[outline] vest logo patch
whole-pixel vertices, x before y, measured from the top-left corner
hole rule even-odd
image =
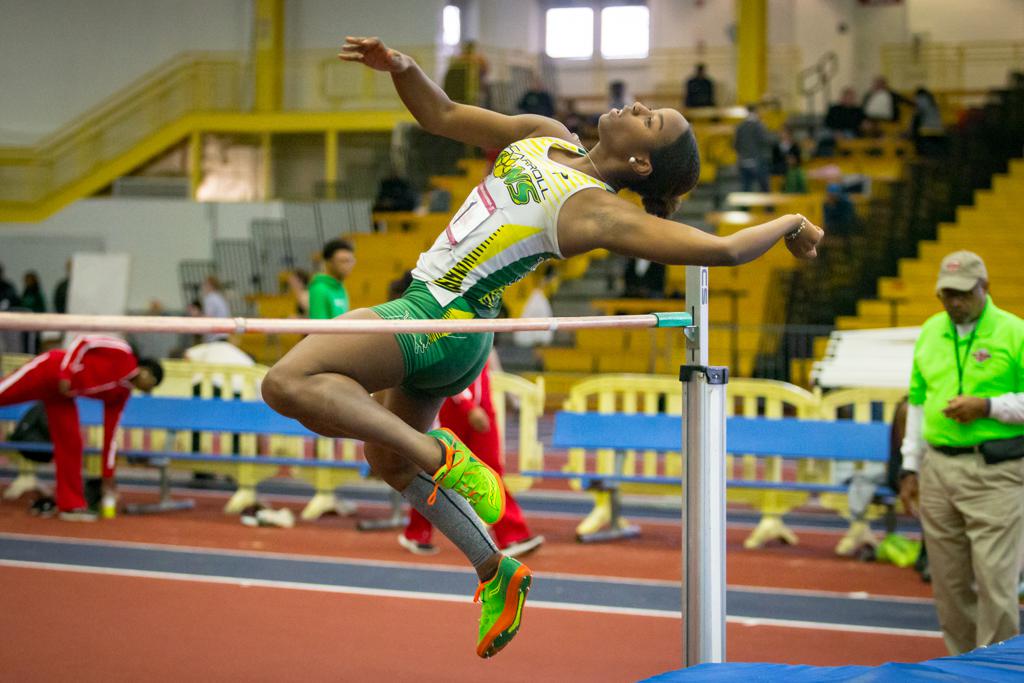
[[[981,348],[983,349],[979,349],[972,354],[973,358],[979,363],[983,363],[988,360],[992,357],[991,353],[987,349]]]

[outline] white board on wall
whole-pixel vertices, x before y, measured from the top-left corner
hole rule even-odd
[[[71,314],[96,315],[124,315],[127,311],[127,305],[131,256],[123,253],[76,253],[72,258],[71,275],[69,285],[67,311]],[[69,331],[65,336],[65,342],[69,341],[80,333]]]

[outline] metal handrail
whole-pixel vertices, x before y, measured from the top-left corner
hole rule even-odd
[[[839,60],[837,53],[833,51],[828,51],[814,64],[800,71],[797,76],[797,90],[807,98],[807,112],[811,115],[815,115],[814,96],[824,91],[825,107],[832,99],[831,84],[838,70]]]

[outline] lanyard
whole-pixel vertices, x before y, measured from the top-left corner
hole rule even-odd
[[[970,334],[962,360],[959,350],[959,337],[956,325],[952,324],[953,339],[954,345],[954,356],[956,361],[958,384],[958,396],[963,394],[963,377],[965,369],[965,365],[975,338],[980,321],[980,318],[976,323]]]

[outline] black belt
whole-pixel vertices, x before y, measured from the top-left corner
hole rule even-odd
[[[980,446],[967,446],[963,447],[951,446],[939,446],[931,445],[931,448],[947,456],[955,456],[976,453],[980,453]]]

